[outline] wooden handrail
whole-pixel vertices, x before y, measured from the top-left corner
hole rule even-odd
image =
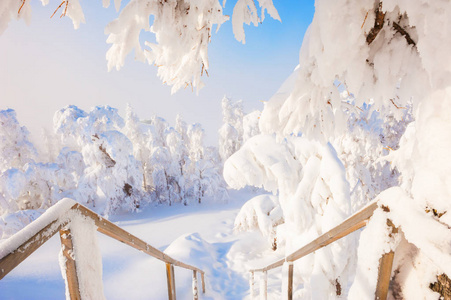
[[[314,252],[340,239],[365,226],[375,211],[378,207],[377,201],[373,201],[358,212],[348,218],[340,224],[317,238],[311,242],[287,256],[262,268],[250,270],[251,276],[251,286],[253,283],[253,274],[256,272],[265,272],[282,266],[285,262],[289,263],[288,288],[288,299],[292,299],[292,278],[293,274],[292,267],[293,262]],[[386,299],[388,288],[388,283],[390,279],[391,269],[393,258],[393,251],[382,256],[380,264],[377,288],[375,298],[378,299]],[[389,220],[389,224],[393,227],[391,221]]]
[[[337,226],[317,238],[303,247],[297,250],[291,254],[263,268],[250,270],[252,272],[264,272],[282,266],[286,262],[293,262],[315,251],[320,249],[341,238],[365,226],[367,221],[372,215],[375,209],[378,207],[377,202],[373,202],[360,211],[353,215]]]
[[[96,227],[99,232],[138,250],[156,258],[166,263],[172,272],[168,272],[168,284],[171,279],[171,286],[168,286],[169,294],[169,298],[175,298],[175,284],[173,270],[174,266],[192,270],[197,282],[197,273],[201,274],[202,292],[205,293],[204,271],[198,268],[175,259],[155,248],[111,222],[105,219],[88,208],[69,199],[64,199],[54,206],[61,206],[60,209],[54,209],[53,213],[44,213],[43,215],[0,245],[0,280],[3,278],[42,245],[58,232],[60,232],[63,249],[67,249],[68,246],[72,247],[72,240],[67,240],[62,236],[66,236],[64,227],[72,221],[64,216],[70,211],[76,211],[80,213],[84,216],[94,221]],[[34,234],[30,237],[23,238],[31,232]],[[68,280],[69,286],[74,283]],[[72,207],[67,205],[73,203]],[[197,285],[193,290],[197,290]],[[57,215],[54,211],[58,211]],[[197,295],[193,296],[197,299]]]

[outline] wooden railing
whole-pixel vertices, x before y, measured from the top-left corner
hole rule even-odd
[[[353,215],[337,226],[291,254],[263,268],[250,270],[250,281],[251,295],[253,294],[254,276],[254,272],[263,272],[260,294],[262,299],[267,299],[267,271],[280,267],[285,263],[288,263],[287,286],[288,284],[288,299],[291,300],[293,297],[293,262],[340,239],[365,226],[378,206],[378,202],[373,202],[362,210]],[[393,251],[383,255],[379,262],[378,280],[375,295],[375,299],[386,299],[388,291],[394,255]],[[390,220],[387,221],[388,225],[392,227],[392,233],[397,232]],[[382,207],[384,210],[388,211],[388,207]]]
[[[62,206],[66,205],[69,209],[63,209],[52,216],[42,216],[32,223],[22,231],[11,237],[4,243],[0,244],[0,280],[16,267],[43,244],[59,231],[60,235],[63,253],[66,260],[66,283],[71,299],[81,299],[78,279],[77,274],[77,262],[73,255],[73,241],[71,236],[69,224],[72,220],[63,218],[62,215],[70,211],[77,211],[82,215],[94,221],[97,231],[162,261],[166,264],[166,269],[168,289],[168,298],[171,300],[176,299],[176,295],[174,271],[174,266],[180,267],[193,271],[193,298],[198,300],[198,285],[197,283],[198,273],[200,273],[202,286],[202,292],[205,293],[205,283],[204,272],[197,268],[174,259],[135,236],[131,234],[87,208],[68,199],[63,199],[56,206]],[[24,235],[30,235],[30,231],[33,233],[31,237],[24,239]],[[74,204],[69,207],[68,204]]]

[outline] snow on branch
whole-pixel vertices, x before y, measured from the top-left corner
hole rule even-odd
[[[131,0],[122,10],[118,18],[109,23],[105,29],[105,34],[109,34],[106,42],[112,44],[106,55],[108,63],[108,70],[119,69],[124,66],[126,56],[134,50],[136,60],[145,61],[158,67],[158,75],[161,80],[172,87],[172,93],[189,86],[198,90],[204,86],[201,77],[205,71],[208,77],[209,62],[208,57],[208,45],[211,40],[211,33],[214,25],[218,31],[223,23],[229,20],[229,16],[223,14],[223,7],[218,0]],[[237,41],[245,42],[243,25],[252,23],[256,26],[264,20],[266,10],[272,18],[280,21],[280,17],[271,0],[262,0],[258,1],[261,11],[260,18],[257,12],[257,8],[253,0],[238,0],[233,11],[233,31]],[[21,1],[8,0],[0,2],[0,35],[6,29],[11,19],[24,19],[29,23],[31,16],[31,8],[30,1]],[[83,11],[78,0],[64,0],[56,8],[51,16],[52,17],[61,9],[61,17],[67,16],[72,20],[75,30],[85,21]],[[154,33],[156,42],[145,41],[144,43],[148,48],[144,50],[140,41],[140,35],[142,31]],[[114,0],[115,7],[118,12],[121,5],[121,0]],[[103,6],[108,7],[111,0],[103,0]],[[47,5],[49,0],[41,0],[43,5]],[[153,18],[153,24],[149,23]]]
[[[264,21],[265,15],[265,9],[272,18],[276,20],[281,21],[280,17],[271,0],[262,0],[258,1],[261,9],[261,17],[259,17],[257,12],[257,8],[253,0],[238,0],[234,8],[233,13],[232,20],[233,32],[236,39],[244,44],[245,44],[245,35],[243,25],[245,24],[250,25],[251,23],[255,26]]]

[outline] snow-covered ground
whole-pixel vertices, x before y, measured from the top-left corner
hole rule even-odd
[[[283,255],[272,252],[266,239],[258,232],[233,234],[234,219],[244,202],[254,195],[250,192],[243,191],[237,192],[231,190],[229,203],[222,204],[182,205],[151,207],[139,213],[116,216],[110,219],[121,227],[175,258],[198,267],[206,272],[206,295],[201,295],[201,299],[244,299],[249,296],[248,269],[261,266]],[[99,242],[102,254],[104,292],[106,299],[167,299],[166,273],[164,263],[99,233]],[[60,250],[59,236],[54,236],[0,282],[0,299],[63,299],[65,291],[58,261],[58,254]],[[177,299],[192,299],[191,286],[192,272],[176,267],[175,271],[177,294]],[[269,273],[269,284],[275,294],[280,287],[280,272]]]

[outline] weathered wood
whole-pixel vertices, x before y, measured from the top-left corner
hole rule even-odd
[[[289,261],[288,266],[288,300],[292,300],[293,298],[293,263]]]
[[[267,300],[267,271],[263,271],[262,274],[262,276],[260,280],[260,296],[261,300]]]
[[[49,224],[17,248],[17,249],[0,259],[0,280],[16,267],[29,256],[61,229],[65,224],[61,224],[59,220],[55,220]]]
[[[197,275],[197,271],[194,270],[193,273],[193,281],[192,283],[193,287],[192,285],[193,291],[193,298],[194,300],[198,300],[198,284]]]
[[[174,271],[174,267],[172,264],[168,263],[166,263],[167,282],[168,292],[168,299],[171,300],[176,300],[175,281]]]
[[[60,237],[62,248],[62,253],[66,261],[65,263],[66,269],[66,282],[70,297],[71,300],[80,300],[81,298],[80,294],[78,277],[76,267],[76,263],[74,255],[73,244],[71,235],[71,231],[68,229],[60,229]]]
[[[378,276],[376,290],[375,295],[375,299],[380,300],[378,299],[385,300],[387,297],[390,282],[393,262],[394,256],[394,252],[390,251],[389,253],[386,253],[380,258],[379,263]],[[390,238],[393,234],[398,232],[398,229],[394,225],[390,219],[387,219],[387,224],[391,229]],[[390,211],[388,207],[383,207],[384,211]]]
[[[379,263],[379,267],[377,285],[375,295],[375,299],[380,300],[385,300],[387,297],[393,263],[394,253],[395,252],[391,251],[385,254],[380,258]]]
[[[250,276],[249,278],[250,294],[250,298],[253,299],[254,299],[254,271],[251,271],[249,275]]]
[[[202,289],[202,293],[205,294],[205,283],[204,272],[201,272],[201,277]]]

